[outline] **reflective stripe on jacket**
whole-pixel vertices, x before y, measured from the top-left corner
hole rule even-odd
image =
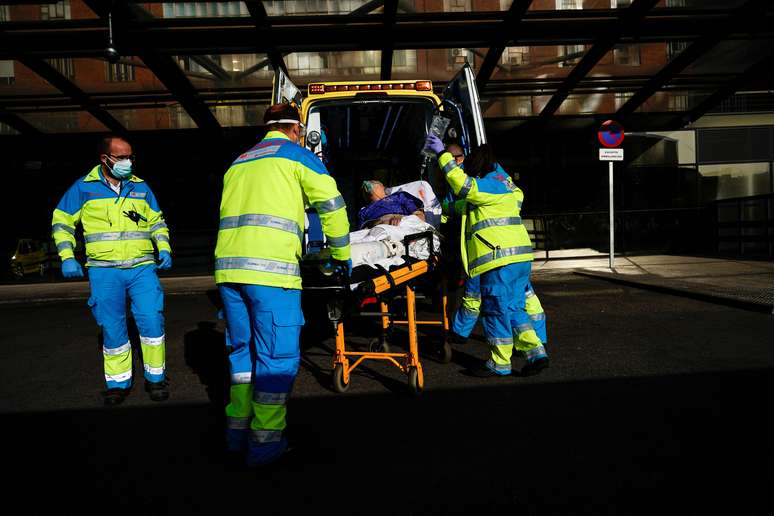
[[[75,232],[78,222],[82,225],[86,247],[87,267],[111,267],[128,268],[154,261],[154,243],[159,251],[171,252],[168,229],[159,206],[151,190],[143,180],[133,176],[122,182],[119,195],[108,185],[101,171],[101,165],[97,165],[87,175],[75,182],[62,198],[53,213],[52,224],[52,234],[62,261],[74,257]]]
[[[344,200],[322,162],[310,151],[294,143],[280,131],[270,131],[261,142],[238,158],[225,174],[218,237],[215,253],[215,283],[240,283],[301,289],[301,280],[299,263],[304,235],[304,210],[306,202],[317,210],[334,259],[345,260],[350,258],[349,225]]]
[[[507,264],[533,260],[532,245],[526,229],[521,222],[520,211],[524,197],[522,192],[500,166],[482,178],[474,178],[468,175],[458,166],[450,153],[444,151],[439,158],[439,163],[455,196],[467,203],[461,219],[461,245],[462,261],[466,271],[470,277],[475,277],[485,272]]]

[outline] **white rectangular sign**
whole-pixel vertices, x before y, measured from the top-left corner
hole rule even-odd
[[[621,148],[599,148],[599,161],[624,161],[624,150]]]

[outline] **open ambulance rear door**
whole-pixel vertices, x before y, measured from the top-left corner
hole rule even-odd
[[[465,63],[462,68],[447,85],[443,93],[442,105],[450,114],[460,128],[459,140],[466,154],[479,145],[486,143],[486,136],[481,108],[473,71],[469,64]]]

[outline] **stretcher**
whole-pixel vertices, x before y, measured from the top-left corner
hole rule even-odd
[[[411,392],[419,394],[424,388],[425,382],[420,358],[417,327],[421,325],[436,326],[442,328],[442,343],[433,350],[441,363],[448,363],[451,359],[451,347],[447,339],[448,325],[446,283],[443,277],[441,257],[433,244],[433,231],[405,236],[404,247],[408,249],[411,242],[423,239],[429,239],[430,254],[428,258],[420,260],[404,255],[405,264],[387,269],[375,270],[375,276],[359,281],[354,288],[345,274],[335,273],[320,278],[320,263],[313,260],[302,260],[302,277],[304,291],[325,292],[327,313],[335,331],[335,346],[332,375],[333,386],[336,391],[342,393],[348,389],[352,372],[366,360],[381,360],[391,363],[406,375]],[[377,317],[381,319],[381,334],[370,341],[368,351],[354,351],[346,348],[344,319],[351,317]],[[416,310],[417,290],[423,283],[436,289],[440,284],[440,314],[435,318],[423,320],[418,319]],[[408,348],[406,352],[395,352],[390,348],[389,337],[395,327],[406,327],[408,335]],[[371,304],[364,301],[374,301],[380,309],[376,312],[362,311],[363,307]],[[398,307],[405,301],[405,317]]]

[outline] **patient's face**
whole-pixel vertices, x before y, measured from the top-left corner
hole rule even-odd
[[[373,184],[373,188],[370,194],[370,201],[375,202],[385,197],[386,195],[385,189],[384,185],[379,183]]]

